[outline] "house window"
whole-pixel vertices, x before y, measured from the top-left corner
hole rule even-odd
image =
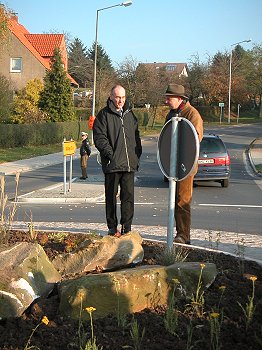
[[[175,71],[176,69],[176,65],[174,64],[169,64],[171,65],[167,65],[166,68],[167,71]]]
[[[15,58],[11,58],[10,63],[10,71],[13,72],[21,72],[22,70],[22,59],[21,57],[17,57]]]

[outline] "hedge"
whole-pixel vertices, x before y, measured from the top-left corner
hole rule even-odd
[[[0,124],[0,148],[11,148],[27,146],[32,145],[41,145],[54,144],[62,142],[65,138],[68,140],[72,139],[76,141],[81,140],[81,131],[85,131],[88,132],[88,128],[87,121],[74,121],[72,122],[59,122],[35,124]]]
[[[0,148],[12,148],[33,145],[42,145],[61,143],[65,137],[68,140],[72,139],[76,141],[81,140],[81,131],[85,131],[88,132],[88,120],[77,121],[65,122],[55,122],[36,124],[0,124]],[[219,120],[220,111],[219,107],[214,106],[212,107],[204,107],[196,106],[202,116],[204,121],[215,121]],[[146,126],[153,111],[147,113],[146,109],[142,109],[134,108],[134,111],[138,119],[139,125]],[[162,106],[157,109],[157,116],[164,122],[162,110],[166,112],[163,114],[167,114],[166,107]],[[79,113],[79,116],[86,116],[87,110],[82,109]]]

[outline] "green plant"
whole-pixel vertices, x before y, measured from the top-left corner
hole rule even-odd
[[[222,285],[219,287],[219,291],[221,292],[217,308],[218,308],[218,311],[220,309],[221,301],[225,291],[226,287],[227,286]]]
[[[238,302],[239,305],[243,311],[245,316],[246,324],[246,329],[248,328],[253,318],[253,317],[256,307],[254,304],[255,288],[255,282],[257,279],[257,277],[255,276],[250,276],[249,278],[252,282],[252,295],[250,296],[248,296],[248,301],[245,306],[245,307],[241,305],[242,304]]]
[[[49,233],[49,238],[55,242],[56,242],[60,243],[65,241],[65,240],[69,234],[64,232],[52,232],[54,233]]]
[[[187,327],[187,339],[186,350],[191,350],[195,347],[192,344],[193,332],[193,328],[192,321],[190,318],[190,322],[188,326]]]
[[[243,237],[242,239],[238,239],[236,243],[237,243],[236,255],[237,255],[239,259],[238,260],[239,268],[241,273],[244,273],[244,266],[245,258],[244,260],[245,254],[245,241]]]
[[[262,173],[262,164],[258,164],[257,166],[256,164],[256,169],[261,175]]]
[[[37,237],[37,232],[35,230],[33,222],[32,221],[28,223],[28,229],[31,240],[35,240]]]
[[[130,334],[133,342],[134,348],[135,350],[139,350],[142,349],[141,346],[142,341],[144,337],[145,332],[145,328],[143,328],[142,332],[140,332],[140,328],[138,322],[133,318],[131,325],[131,327]]]
[[[261,324],[260,329],[259,333],[261,334],[255,334],[255,337],[256,341],[261,347],[262,349],[262,325]]]
[[[38,235],[38,233],[35,229],[32,218],[33,216],[31,210],[30,212],[30,222],[26,225],[28,226],[28,230],[30,237],[31,241],[35,241]]]
[[[92,313],[97,309],[93,307],[87,307],[83,309],[87,312],[88,312],[90,318],[91,334],[91,338],[88,339],[87,333],[85,331],[83,326],[82,315],[83,307],[83,303],[84,291],[82,290],[79,295],[80,299],[80,305],[79,320],[78,329],[79,349],[82,350],[102,350],[103,348],[96,344],[96,338],[94,335],[94,330]]]
[[[34,334],[41,324],[43,324],[48,325],[49,321],[50,320],[46,317],[48,316],[43,316],[40,323],[37,324],[37,325],[32,331],[30,335],[24,348],[24,350],[37,349],[35,346],[30,346],[31,340]]]
[[[114,279],[113,280],[117,296],[117,318],[118,326],[125,327],[126,327],[127,323],[126,315],[121,312],[120,303],[120,282],[118,280]]]
[[[178,313],[176,309],[175,308],[175,293],[178,285],[180,285],[180,281],[177,279],[173,279],[172,281],[174,284],[170,299],[168,303],[166,312],[164,317],[164,321],[165,329],[170,333],[174,335],[177,335],[176,330],[177,330],[178,322]]]
[[[12,112],[13,104],[13,94],[11,82],[4,76],[0,74],[0,123],[7,123],[10,121],[10,117]],[[0,36],[1,38],[1,33]]]
[[[104,348],[96,344],[96,338],[94,335],[94,331],[93,322],[92,313],[97,309],[93,307],[87,307],[86,306],[85,311],[87,311],[90,317],[91,334],[91,338],[90,340],[89,338],[84,347],[80,347],[80,350],[101,350]]]
[[[220,337],[221,331],[221,327],[223,320],[223,313],[213,312],[212,311],[209,315],[210,333],[211,350],[220,350],[221,348]]]
[[[188,249],[181,247],[173,247],[171,248],[166,248],[157,255],[157,260],[162,264],[166,266],[173,264],[176,262],[181,262],[185,261],[189,253]]]
[[[37,104],[39,99],[40,93],[43,89],[43,84],[41,80],[36,78],[28,81],[25,87],[18,91],[14,98],[14,112],[11,118],[12,123],[15,123],[19,124],[24,123],[28,124],[41,123],[49,121],[49,116],[38,108]]]
[[[218,232],[216,238],[215,242],[216,244],[216,248],[217,250],[221,241],[221,232]]]
[[[205,264],[201,262],[200,267],[200,272],[196,289],[196,293],[192,295],[191,302],[187,307],[190,311],[194,313],[195,312],[198,317],[202,317],[204,314],[204,291],[202,291],[202,279],[203,269],[205,268]]]
[[[20,175],[19,171],[18,173],[17,171],[15,180],[16,182],[15,192],[15,196],[14,201],[12,205],[9,209],[10,209],[8,214],[6,214],[8,197],[5,193],[5,180],[4,176],[1,176],[0,181],[1,192],[0,197],[0,208],[1,214],[0,233],[1,235],[0,240],[4,241],[12,228],[13,223],[15,214],[16,213],[17,203],[18,187]]]
[[[75,119],[75,115],[74,111],[70,81],[67,76],[62,60],[61,52],[59,48],[55,48],[53,55],[51,59],[51,70],[47,71],[44,80],[44,87],[40,94],[38,105],[41,110],[50,116],[50,121],[55,122],[73,120]]]

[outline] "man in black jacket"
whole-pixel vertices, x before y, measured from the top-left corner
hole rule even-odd
[[[88,177],[87,174],[87,167],[88,159],[91,153],[91,148],[89,144],[88,135],[86,132],[82,132],[81,134],[82,142],[80,149],[80,157],[81,155],[80,163],[82,174],[83,175],[79,178],[82,180],[84,180]]]
[[[140,139],[137,119],[126,101],[126,95],[125,90],[121,85],[117,85],[112,88],[110,96],[107,101],[107,105],[98,113],[93,126],[93,133],[94,143],[99,152],[101,157],[102,169],[105,175],[106,217],[109,235],[119,236],[130,231],[134,213],[134,174],[137,169],[138,171],[139,159],[142,153],[141,139]],[[121,216],[120,222],[121,226],[121,235],[117,229],[118,224],[117,213],[117,200],[118,186],[120,186]]]

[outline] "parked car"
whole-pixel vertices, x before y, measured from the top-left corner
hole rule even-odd
[[[221,138],[217,135],[213,134],[204,134],[203,138],[200,144],[200,147],[198,163],[198,171],[194,177],[194,181],[212,181],[219,182],[222,187],[228,187],[229,183],[230,173],[230,157],[226,147],[224,143]]]

